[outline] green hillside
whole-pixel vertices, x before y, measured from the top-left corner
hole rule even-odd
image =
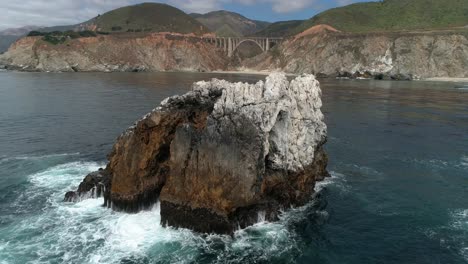
[[[312,26],[320,24],[328,24],[342,31],[355,32],[392,31],[428,29],[441,29],[457,27],[468,25],[468,0],[386,0],[379,2],[357,3],[343,7],[331,9],[317,15],[306,21],[292,32],[298,33]]]
[[[268,37],[284,37],[289,35],[291,31],[292,30],[293,30],[299,26],[305,21],[302,20],[293,20],[289,21],[282,21],[273,23],[264,29],[256,33],[255,32],[255,36]]]
[[[219,36],[226,36],[224,37],[235,36],[239,37],[242,36],[247,36],[252,35],[268,26],[270,23],[268,22],[253,20],[247,18],[239,14],[233,12],[225,11],[216,11],[205,14],[191,14],[191,16],[204,25]]]
[[[174,32],[187,34],[189,33],[202,34],[210,32],[206,27],[182,11],[169,5],[156,3],[144,3],[136,5],[119,8],[106,13],[80,25],[80,27],[88,27],[96,26],[96,31],[113,32]]]

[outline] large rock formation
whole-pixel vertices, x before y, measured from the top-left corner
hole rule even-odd
[[[211,44],[204,41],[200,38],[188,35],[155,33],[122,33],[117,35],[99,35],[95,37],[69,39],[64,43],[55,45],[45,41],[40,37],[25,37],[14,43],[6,53],[0,56],[0,64],[7,65],[9,69],[26,71],[79,72],[149,71],[202,71],[223,70],[227,64],[226,57]]]
[[[440,77],[468,77],[468,34],[462,31],[452,32],[448,31],[418,32],[396,32],[364,34],[352,34],[327,30],[313,34],[301,34],[284,42],[279,48],[268,54],[264,54],[244,63],[244,67],[258,70],[273,69],[280,69],[292,73],[309,73],[328,76],[392,78],[396,79]]]
[[[117,210],[135,212],[160,201],[162,224],[189,228],[202,232],[230,233],[239,227],[244,227],[257,222],[259,212],[268,220],[277,220],[279,210],[306,203],[314,191],[315,182],[327,176],[327,157],[322,147],[326,140],[326,128],[321,111],[321,93],[318,81],[311,75],[299,77],[289,83],[284,74],[276,73],[254,85],[243,83],[231,83],[221,80],[196,83],[191,92],[181,96],[170,97],[119,137],[109,157],[109,164],[102,174],[107,182],[102,183],[110,193],[105,195],[107,205]],[[94,188],[91,182],[98,177],[91,175],[85,180],[88,190]],[[80,193],[68,193],[66,199],[73,200],[82,193],[83,187]]]

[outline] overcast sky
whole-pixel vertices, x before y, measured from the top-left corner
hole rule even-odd
[[[19,27],[28,25],[47,26],[74,24],[85,21],[105,12],[120,7],[145,2],[162,2],[170,4],[179,8],[189,13],[194,12],[203,13],[222,9],[237,12],[253,19],[269,21],[275,21],[295,19],[304,19],[312,17],[316,13],[332,7],[340,6],[365,0],[168,0],[154,1],[148,0],[144,1],[136,0],[15,0],[0,0],[0,30],[10,28]]]

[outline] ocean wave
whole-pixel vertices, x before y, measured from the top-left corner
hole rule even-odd
[[[468,209],[460,209],[452,212],[452,218],[453,220],[451,226],[457,234],[454,237],[461,246],[460,247],[460,253],[467,262],[468,260]]]
[[[338,172],[332,171],[330,173],[331,177],[326,178],[322,181],[316,182],[315,190],[318,192],[322,191],[325,188],[332,185],[332,186],[337,188],[345,192],[349,191],[349,187],[346,183],[346,176],[343,174]]]
[[[457,229],[461,230],[466,231],[468,232],[468,209],[458,209],[460,210],[455,210],[455,211],[451,213],[453,219],[452,226]]]
[[[77,156],[81,153],[77,152],[75,153],[71,153],[51,154],[47,155],[29,156],[25,155],[15,156],[11,157],[4,155],[0,157],[0,165],[4,163],[5,163],[13,161],[37,161],[46,159],[57,158],[61,158],[71,156]]]
[[[465,156],[465,155],[461,157],[460,161],[460,165],[463,167],[468,168],[468,156]]]
[[[29,176],[30,182],[39,187],[54,189],[62,189],[71,185],[77,186],[78,183],[83,179],[85,175],[93,171],[97,171],[101,167],[106,165],[95,162],[71,162],[54,166],[41,172],[36,173]]]
[[[155,205],[152,209],[135,214],[129,214],[116,212],[102,206],[103,199],[88,199],[75,204],[62,202],[64,193],[75,188],[87,173],[97,170],[102,164],[95,162],[71,162],[54,166],[28,176],[29,186],[17,199],[15,207],[20,209],[15,213],[24,215],[16,221],[9,222],[7,227],[0,229],[0,259],[10,262],[67,263],[105,263],[136,262],[191,263],[202,260],[206,262],[221,263],[229,259],[239,262],[255,259],[265,261],[272,259],[279,259],[283,262],[291,261],[291,254],[300,251],[300,246],[297,241],[296,234],[287,227],[290,221],[303,217],[307,207],[294,209],[284,214],[279,222],[271,223],[260,220],[258,224],[235,232],[234,236],[198,234],[186,229],[164,228],[160,223],[159,205]],[[40,211],[31,215],[32,207],[40,207]],[[327,186],[333,181],[333,176],[329,182],[319,183]],[[342,178],[341,174],[331,173],[336,178]]]
[[[468,156],[464,155],[462,155],[459,160],[455,160],[457,159],[451,161],[435,159],[403,159],[404,162],[421,165],[424,166],[428,166],[433,168],[440,169],[455,168],[464,169],[468,168]]]

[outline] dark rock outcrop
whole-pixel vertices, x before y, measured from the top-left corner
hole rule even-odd
[[[112,209],[133,212],[147,208],[159,200],[161,204],[161,220],[163,225],[189,228],[202,232],[231,233],[238,228],[257,223],[259,212],[267,220],[277,220],[280,210],[305,204],[314,192],[315,182],[327,176],[327,156],[322,148],[326,140],[326,128],[321,111],[321,93],[318,82],[313,75],[299,77],[289,83],[284,74],[277,73],[269,76],[265,82],[261,81],[254,85],[217,80],[196,83],[192,91],[184,95],[169,98],[120,136],[115,144],[106,169],[96,174],[89,174],[77,192],[89,191],[91,186],[107,185],[104,180],[110,179],[109,197]]]
[[[111,175],[107,169],[100,168],[97,172],[93,172],[87,175],[84,179],[80,184],[77,191],[70,191],[65,194],[64,202],[76,202],[84,199],[104,197],[106,206],[110,206],[109,199],[110,195],[110,191]]]

